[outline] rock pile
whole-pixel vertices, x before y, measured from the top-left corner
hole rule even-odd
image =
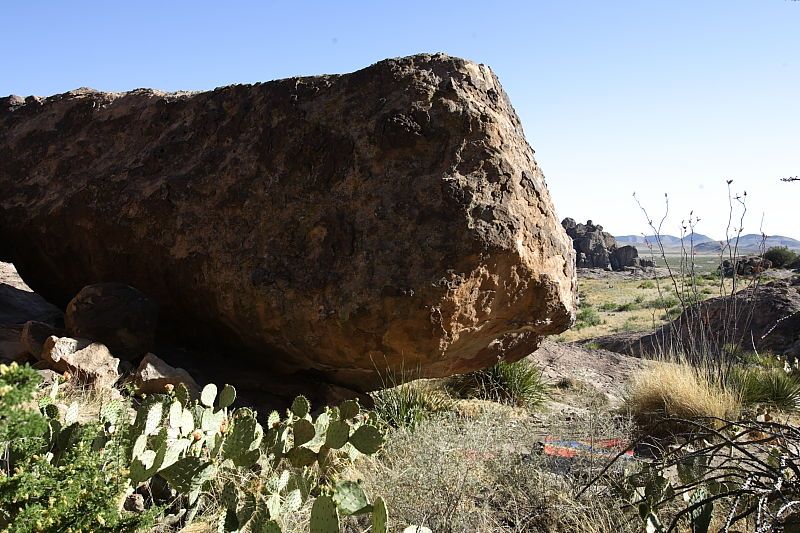
[[[562,222],[562,226],[573,241],[573,245],[576,255],[576,267],[581,268],[598,268],[608,270],[621,271],[627,268],[652,267],[653,263],[649,260],[639,260],[638,251],[634,246],[626,245],[618,248],[614,237],[603,230],[603,226],[594,224],[591,219],[585,224],[577,223],[571,218],[565,218]]]
[[[733,277],[734,273],[739,276],[750,276],[760,274],[773,266],[771,261],[759,256],[749,256],[738,258],[736,260],[724,259],[718,270],[726,277]]]
[[[507,96],[490,68],[445,55],[421,55],[384,61],[352,74],[287,79],[263,84],[228,86],[208,92],[167,94],[149,89],[114,94],[82,89],[46,98],[0,97],[0,259],[12,261],[34,291],[62,307],[86,285],[113,281],[137,287],[158,305],[159,323],[181,340],[230,354],[223,364],[241,366],[251,373],[306,372],[321,380],[366,390],[381,385],[386,373],[412,368],[421,376],[442,376],[488,366],[501,357],[511,361],[527,356],[547,336],[569,328],[575,312],[575,278],[572,246],[555,216],[545,181]],[[117,334],[103,338],[111,345],[123,339]],[[131,354],[145,351],[145,346],[130,347]]]

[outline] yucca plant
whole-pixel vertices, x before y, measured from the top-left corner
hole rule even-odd
[[[500,362],[489,368],[452,377],[449,387],[461,397],[479,398],[522,407],[534,408],[540,406],[546,402],[549,396],[550,385],[545,379],[540,368],[524,360],[512,363]]]
[[[748,367],[735,369],[731,377],[733,385],[738,391],[743,405],[768,405],[784,411],[792,412],[800,410],[800,379],[794,375],[786,372],[782,369]]]

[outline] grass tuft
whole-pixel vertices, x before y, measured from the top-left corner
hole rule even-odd
[[[574,328],[578,330],[588,327],[590,327],[602,324],[603,322],[599,314],[589,305],[581,305],[577,314]]]
[[[660,361],[633,377],[625,402],[631,416],[638,425],[643,428],[653,427],[665,418],[673,417],[689,419],[703,417],[734,419],[738,416],[741,406],[740,401],[737,395],[710,376],[711,372],[693,366],[683,361],[673,362],[664,362]],[[664,431],[676,430],[681,428],[660,428]]]
[[[454,401],[444,392],[436,389],[423,382],[416,381],[372,392],[371,395],[375,403],[374,410],[384,423],[394,428],[414,429],[419,423],[435,413],[451,410]]]

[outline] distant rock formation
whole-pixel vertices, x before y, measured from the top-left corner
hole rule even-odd
[[[600,268],[608,270],[622,271],[630,267],[652,266],[651,261],[643,265],[638,256],[638,250],[633,246],[627,245],[618,247],[615,239],[610,233],[603,231],[603,226],[595,224],[590,219],[585,224],[577,223],[571,218],[565,218],[562,222],[562,226],[573,240],[573,244],[576,254],[576,266],[580,268]]]

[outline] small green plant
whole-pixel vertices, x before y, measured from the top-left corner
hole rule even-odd
[[[374,412],[362,412],[356,400],[349,400],[334,408],[328,408],[314,419],[310,414],[310,403],[300,395],[282,418],[276,410],[269,415],[264,439],[267,462],[272,466],[272,473],[259,491],[239,491],[232,487],[222,492],[226,511],[220,522],[222,531],[236,531],[240,530],[280,532],[280,520],[285,515],[297,512],[306,501],[313,500],[310,519],[311,533],[340,532],[340,516],[370,514],[372,521],[372,532],[381,533],[388,532],[388,516],[384,501],[378,497],[371,504],[360,483],[337,479],[341,468],[362,454],[375,454],[384,444],[384,435],[376,425],[377,418]]]
[[[676,306],[679,304],[679,300],[672,296],[660,296],[644,304],[644,307],[648,308],[659,309],[668,309]]]
[[[578,330],[588,327],[590,327],[602,324],[603,322],[599,314],[588,304],[582,304],[580,307],[576,317],[576,322],[574,326]]]
[[[682,307],[676,306],[666,310],[659,318],[664,321],[669,321],[673,320],[679,316],[680,316],[683,311]]]
[[[797,450],[800,445],[800,433],[795,426],[771,422],[715,419],[667,419],[664,424],[689,428],[679,443],[664,450],[652,461],[642,463],[618,479],[608,473],[622,453],[588,484],[582,493],[603,478],[611,478],[627,508],[637,509],[645,531],[657,533],[684,530],[694,533],[750,531],[796,531],[800,518],[797,508],[800,503],[800,488],[797,475],[799,470]],[[634,441],[628,449],[637,446],[640,441]]]
[[[640,305],[643,301],[643,297],[639,296],[633,301],[621,304],[609,302],[599,305],[599,311],[614,312],[626,312],[636,310],[640,308]]]
[[[452,377],[448,386],[461,397],[479,398],[523,407],[534,408],[543,405],[548,399],[550,386],[545,380],[540,368],[524,360],[513,363],[500,362],[489,368]]]
[[[633,332],[641,330],[642,328],[639,324],[639,317],[635,316],[630,316],[632,317],[627,318],[623,324],[617,328],[615,328],[615,331],[629,332]]]
[[[646,280],[642,282],[638,285],[639,290],[640,289],[653,289],[656,287],[654,282],[650,280]]]
[[[311,532],[338,532],[340,515],[370,514],[374,533],[387,533],[388,514],[381,498],[370,501],[358,482],[340,479],[341,470],[362,454],[375,454],[385,442],[374,412],[363,412],[356,401],[347,401],[312,418],[308,401],[300,395],[283,418],[276,411],[270,414],[266,431],[257,420],[255,411],[245,408],[231,409],[237,395],[234,387],[207,385],[196,400],[182,384],[165,394],[147,396],[134,410],[130,401],[115,400],[104,405],[95,421],[79,422],[77,403],[64,412],[53,403],[59,395],[57,382],[46,396],[38,392],[38,372],[14,364],[0,367],[0,527],[15,531],[136,531],[152,527],[161,513],[167,509],[185,525],[193,521],[198,511],[218,508],[221,500],[223,512],[210,517],[218,522],[214,530],[280,532],[282,519],[297,512],[307,501],[311,506]],[[122,511],[122,501],[139,487],[158,481],[172,490],[172,496],[142,513]],[[232,482],[216,492],[222,480],[243,479],[259,477],[256,489],[246,491]],[[220,491],[219,502],[211,495]]]

